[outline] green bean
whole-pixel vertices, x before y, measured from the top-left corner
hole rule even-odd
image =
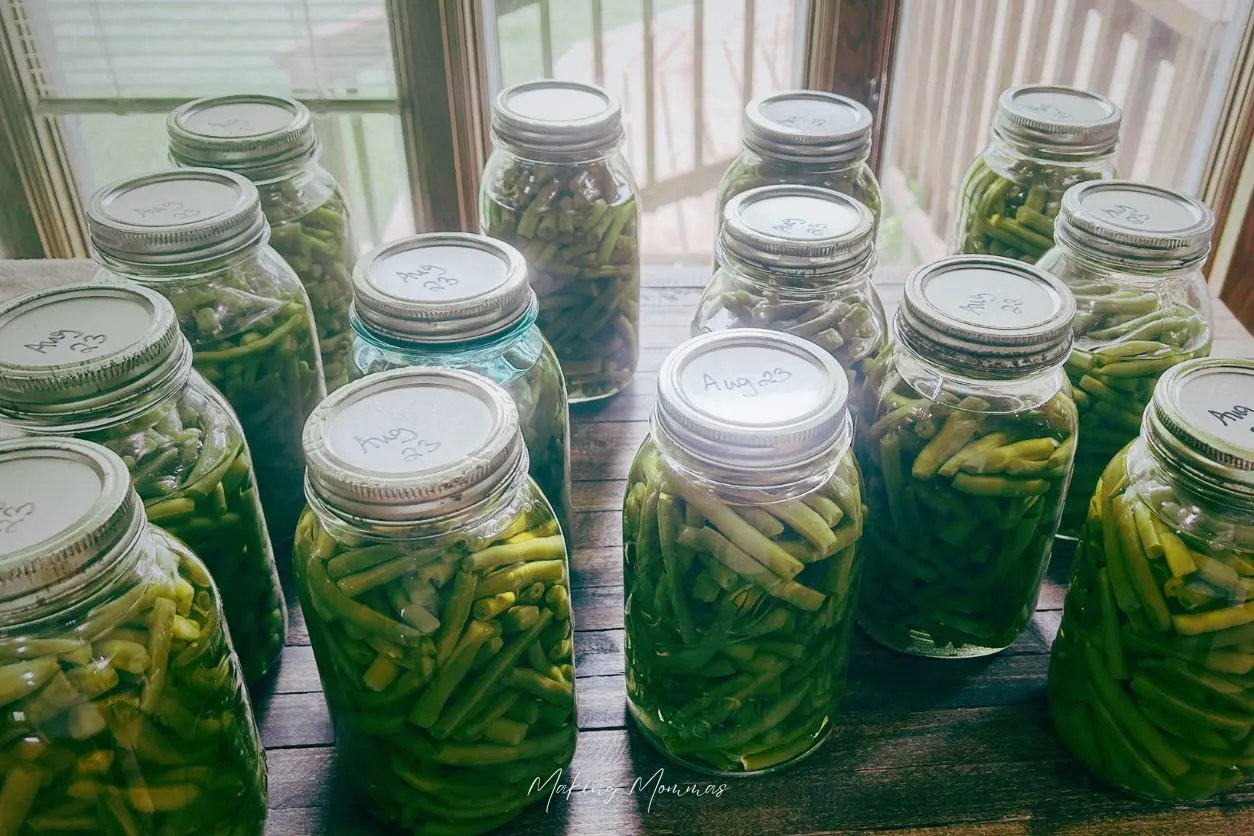
[[[1143,491],[1141,477],[1131,478],[1129,450],[1125,448],[1103,470],[1078,549],[1058,638],[1053,649],[1049,680],[1050,708],[1065,743],[1101,777],[1130,791],[1164,800],[1201,799],[1228,788],[1254,765],[1248,754],[1248,739],[1254,725],[1254,627],[1254,608],[1245,603],[1254,578],[1228,564],[1249,568],[1243,554],[1210,546],[1189,531],[1177,530]],[[1097,724],[1092,732],[1100,749],[1121,751],[1120,758],[1092,760],[1075,732],[1062,729],[1070,715],[1101,704],[1109,711],[1114,725]],[[1120,565],[1129,589],[1122,602],[1113,583]]]
[[[126,464],[151,521],[187,543],[210,570],[221,591],[223,607],[247,683],[257,685],[277,661],[286,640],[287,614],[271,545],[254,478],[250,452],[236,418],[221,396],[196,375],[178,396],[158,403],[134,418],[82,435],[116,452]]]
[[[404,538],[385,532],[336,533],[309,509],[298,526],[295,554],[296,578],[318,667],[337,728],[337,746],[353,782],[377,816],[414,832],[482,832],[507,820],[543,795],[528,791],[532,781],[568,764],[574,749],[575,713],[573,679],[565,678],[572,660],[567,553],[549,506],[534,488],[514,517],[493,520],[491,531]],[[386,573],[380,582],[350,599],[333,575],[349,565],[368,573],[398,560],[410,562],[405,574]],[[415,601],[427,616],[420,620],[406,618]],[[536,697],[552,710],[541,710]]]
[[[0,625],[0,783],[0,833],[18,835],[52,832],[154,834],[163,833],[260,833],[266,817],[266,764],[240,674],[216,608],[220,607],[206,571],[183,546],[156,529],[145,538],[143,562],[120,580],[126,590],[107,607],[94,604],[77,610],[78,620],[61,622],[66,633],[42,635],[49,621]],[[73,639],[88,649],[85,658],[54,654],[25,659],[33,630],[36,642]],[[17,666],[25,666],[21,693],[6,683]],[[128,660],[116,655],[117,647],[136,644],[143,653]]]
[[[526,256],[540,307],[538,325],[558,357],[572,403],[615,395],[631,381],[638,360],[640,287],[639,209],[629,177],[614,164],[604,161],[557,165],[530,163],[517,158],[488,170],[480,204],[480,231],[514,245]]]
[[[1070,466],[1075,432],[1075,406],[1065,392],[1036,407],[1001,412],[980,395],[933,401],[921,398],[894,368],[882,374],[878,406],[867,415],[869,427],[859,444],[859,456],[867,482],[871,532],[866,541],[866,584],[859,602],[859,620],[873,637],[894,649],[934,656],[959,657],[995,652],[1012,644],[1030,620],[1051,547]]]
[[[314,175],[274,180],[258,184],[264,213],[271,226],[270,244],[288,263],[299,278],[309,298],[321,353],[322,371],[327,392],[333,391],[349,381],[351,334],[349,323],[349,308],[352,297],[351,279],[357,253],[350,213],[338,184],[321,168]]]
[[[972,163],[963,181],[959,214],[952,241],[952,250],[957,253],[996,255],[1034,263],[1052,247],[1054,221],[1060,210],[1063,193],[1072,185],[1085,180],[1101,178],[1102,174],[1094,167],[1043,162],[1022,158],[1013,163],[1000,160],[991,166],[983,154]]]
[[[1176,300],[1179,276],[1166,278],[1153,287],[1098,278],[1071,265],[1060,250],[1053,250],[1039,265],[1067,283],[1076,299],[1077,313],[1074,322],[1075,344],[1066,368],[1077,397],[1080,425],[1075,474],[1067,496],[1062,527],[1065,532],[1077,534],[1087,515],[1087,506],[1101,472],[1108,461],[1139,434],[1142,416],[1160,376],[1167,368],[1190,359],[1210,355],[1212,332],[1206,313]]]
[[[239,418],[251,451],[266,522],[276,551],[285,557],[302,506],[304,469],[301,441],[304,423],[315,405],[325,396],[318,346],[308,297],[291,271],[272,250],[264,249],[259,256],[190,279],[150,279],[139,274],[127,277],[165,295],[174,306],[181,328],[193,347],[193,364],[225,397]]]
[[[803,755],[824,740],[843,690],[859,567],[856,551],[863,518],[860,483],[851,454],[846,453],[829,481],[809,496],[785,502],[752,506],[731,505],[705,492],[665,465],[656,447],[647,441],[632,467],[624,513],[625,539],[624,567],[629,709],[648,738],[668,755],[703,771],[746,773],[780,766]],[[558,694],[559,684],[543,683],[550,700]],[[787,739],[778,733],[784,725],[797,732]]]

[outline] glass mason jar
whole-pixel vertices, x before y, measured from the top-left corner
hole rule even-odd
[[[412,236],[382,246],[363,256],[354,274],[353,337],[350,374],[352,379],[395,368],[433,366],[465,369],[482,374],[505,388],[514,400],[530,462],[529,471],[556,512],[569,546],[570,538],[570,481],[568,416],[565,384],[555,354],[536,326],[537,302],[528,282],[526,262],[515,248],[485,236],[463,233],[432,233]]]
[[[1250,743],[1254,709],[1249,690],[1254,658],[1254,608],[1248,600],[1254,584],[1254,443],[1249,424],[1254,412],[1254,362],[1195,358],[1162,374],[1139,437],[1116,456],[1102,474],[1076,555],[1059,633],[1053,647],[1048,682],[1049,705],[1055,725],[1066,746],[1100,778],[1139,795],[1170,801],[1204,798],[1235,786],[1251,773]]]
[[[105,278],[131,280],[159,292],[172,302],[181,328],[193,347],[193,366],[224,395],[237,414],[254,455],[253,460],[271,539],[280,557],[287,556],[302,504],[304,473],[301,436],[306,418],[325,394],[319,351],[308,297],[290,267],[267,244],[268,229],[255,187],[245,178],[229,172],[203,169],[180,169],[136,177],[104,187],[91,198],[87,213],[94,254]]]
[[[692,335],[731,328],[757,327],[786,332],[809,340],[833,356],[849,376],[852,404],[860,404],[865,361],[881,352],[889,336],[883,307],[872,280],[876,263],[874,221],[868,209],[854,199],[823,189],[805,186],[766,186],[740,194],[729,203],[717,250],[715,274],[702,295],[692,325]]]
[[[244,435],[237,418],[220,394],[192,369],[192,350],[180,332],[172,305],[160,294],[137,285],[75,284],[31,293],[0,307],[0,420],[31,434],[79,437],[108,447],[126,463],[150,521],[180,538],[206,563],[222,593],[223,606],[247,682],[256,685],[278,660],[286,639],[286,609]]]
[[[340,761],[366,806],[375,816],[413,832],[481,833],[503,824],[546,794],[533,792],[532,779],[546,777],[570,763],[576,738],[571,601],[566,547],[550,505],[527,474],[527,456],[513,403],[506,391],[478,374],[453,369],[411,368],[382,372],[344,386],[316,410],[306,429],[308,508],[300,521],[295,552],[296,582],[335,728]]]
[[[231,170],[250,179],[259,191],[263,212],[271,228],[270,245],[285,259],[298,276],[309,297],[318,335],[326,389],[332,391],[348,381],[350,341],[348,311],[352,296],[351,281],[357,250],[348,206],[337,180],[319,163],[321,149],[308,108],[294,99],[251,94],[204,98],[187,103],[170,113],[167,122],[171,160],[177,165]]]
[[[1205,205],[1185,195],[1154,186],[1123,181],[1093,181],[1068,189],[1056,225],[1056,245],[1037,264],[1067,285],[1076,298],[1075,343],[1066,367],[1079,411],[1081,429],[1073,480],[1065,503],[1062,530],[1072,535],[1084,525],[1089,500],[1107,463],[1140,432],[1142,417],[1161,372],[1182,361],[1210,354],[1213,331],[1213,307],[1202,269],[1209,253],[1214,216]]]
[[[267,763],[222,615],[217,590],[203,564],[179,541],[147,523],[123,461],[106,449],[79,439],[25,438],[0,443],[0,739],[6,742],[0,765],[0,829],[9,834],[63,833],[126,834],[136,836],[183,833],[257,836],[265,824],[267,798]]]
[[[859,621],[873,638],[892,649],[925,656],[959,658],[993,654],[1012,644],[1031,619],[1058,525],[1074,456],[1078,414],[1062,367],[1070,347],[1074,299],[1061,283],[1033,267],[1001,258],[958,256],[925,265],[910,276],[895,324],[897,339],[869,379],[867,420],[859,429],[860,461],[866,481],[871,528],[866,539],[866,581],[859,604]]]
[[[571,403],[609,398],[626,387],[634,374],[639,352],[640,251],[638,190],[620,150],[624,136],[619,105],[597,86],[546,79],[518,85],[502,90],[493,107],[492,132],[495,147],[483,172],[480,200],[480,231],[513,245],[525,255],[540,306],[538,324],[561,363]]]
[[[1122,113],[1114,103],[1096,94],[1068,87],[1033,84],[1008,89],[1000,95],[987,146],[970,167],[963,181],[959,211],[951,246],[954,253],[998,255],[1034,264],[1054,243],[1054,225],[1065,191],[1078,182],[1115,177],[1114,160]]]
[[[727,204],[739,194],[765,185],[788,184],[821,187],[851,197],[866,207],[873,217],[873,227],[878,227],[882,203],[880,186],[868,162],[872,140],[873,116],[865,106],[850,98],[820,91],[796,90],[775,93],[752,101],[746,106],[743,127],[743,149],[726,171],[718,187],[715,206],[716,242]]]
[[[629,474],[623,514],[626,678],[629,710],[641,731],[664,755],[701,772],[724,775],[754,774],[782,768],[816,750],[831,732],[834,713],[844,690],[860,564],[857,548],[865,515],[858,472],[850,447],[853,424],[846,409],[847,377],[833,357],[798,337],[759,329],[744,329],[694,337],[671,353],[662,366],[651,432],[636,455]]]

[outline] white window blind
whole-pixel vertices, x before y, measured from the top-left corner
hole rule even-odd
[[[383,0],[45,0],[6,0],[17,54],[25,57],[32,91],[40,104],[60,110],[84,111],[93,103],[158,101],[245,90],[291,94],[321,103],[374,109],[395,99],[395,86]]]

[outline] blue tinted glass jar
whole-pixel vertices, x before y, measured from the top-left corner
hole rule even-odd
[[[354,273],[354,302],[349,316],[353,331],[350,370],[352,380],[397,367],[428,366],[463,369],[481,373],[507,390],[518,408],[523,436],[530,456],[530,473],[556,511],[563,530],[569,538],[570,484],[567,390],[556,356],[537,326],[538,304],[527,280],[527,266],[521,254],[511,246],[486,236],[462,233],[433,233],[412,236],[384,245],[363,256]]]

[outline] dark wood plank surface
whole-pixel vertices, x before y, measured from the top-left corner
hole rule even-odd
[[[575,507],[572,567],[576,621],[577,696],[580,733],[576,756],[559,789],[504,830],[521,834],[742,834],[910,832],[1006,836],[1013,834],[1254,834],[1254,781],[1208,806],[1171,807],[1143,802],[1094,785],[1056,740],[1045,712],[1043,696],[1049,648],[1060,619],[1070,548],[1057,548],[1033,624],[1012,649],[986,660],[928,661],[892,653],[858,636],[847,688],[831,741],[806,761],[775,776],[715,782],[663,760],[629,725],[624,708],[620,507],[628,467],[646,428],[659,366],[667,351],[684,338],[705,274],[699,271],[659,270],[646,273],[642,310],[641,370],[630,389],[608,402],[574,409],[572,436]],[[305,834],[389,834],[353,803],[336,769],[331,727],[302,617],[293,600],[291,636],[271,693],[256,702],[270,769],[270,836]],[[1220,304],[1215,355],[1254,357],[1254,340]],[[894,308],[901,295],[903,274],[888,271],[878,284],[886,305]]]
[[[576,509],[572,571],[576,617],[577,690],[580,737],[574,762],[562,782],[573,787],[537,804],[502,832],[543,836],[617,836],[621,834],[716,834],[726,836],[803,833],[959,833],[968,836],[1139,834],[1254,834],[1254,780],[1208,806],[1174,807],[1147,803],[1094,785],[1057,742],[1044,711],[1043,692],[1050,643],[1058,627],[1070,550],[1057,548],[1032,626],[1012,648],[989,659],[945,662],[901,656],[858,637],[843,703],[830,741],[807,761],[776,775],[716,783],[665,761],[627,724],[624,707],[620,507],[627,467],[645,431],[658,369],[667,351],[683,339],[706,273],[673,269],[645,272],[641,370],[631,388],[607,403],[577,408],[572,414]],[[280,670],[256,705],[270,768],[269,836],[390,836],[354,803],[336,768],[331,726],[301,613],[292,599],[292,626]],[[85,279],[92,271],[85,262],[0,262],[0,301],[27,287]],[[1218,302],[1215,356],[1254,357],[1254,340]],[[900,299],[903,274],[885,271],[878,286],[889,308]]]

